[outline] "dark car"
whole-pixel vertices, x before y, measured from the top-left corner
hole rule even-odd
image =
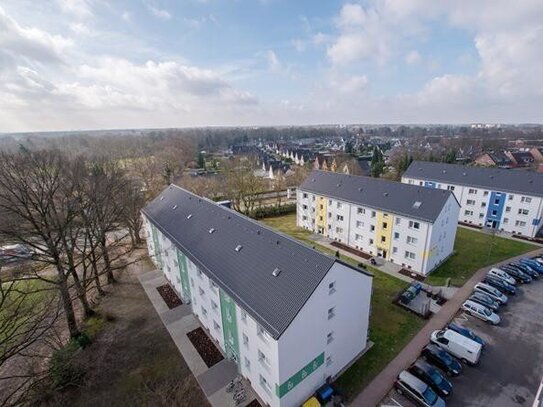
[[[489,296],[488,295],[481,292],[474,291],[470,297],[468,299],[472,301],[476,302],[487,307],[496,313],[499,312],[500,304]]]
[[[540,274],[543,274],[543,265],[536,261],[536,260],[528,258],[524,258],[520,260],[520,263],[523,264],[527,265],[536,271]]]
[[[436,393],[442,397],[448,397],[452,391],[452,383],[447,378],[443,376],[442,372],[438,369],[429,364],[424,361],[419,359],[408,369],[409,372],[430,386]]]
[[[421,353],[421,356],[428,362],[434,365],[444,371],[447,375],[452,376],[458,376],[462,371],[462,367],[460,362],[454,357],[434,344],[430,344],[425,347]]]
[[[535,270],[528,266],[524,264],[518,263],[511,263],[510,265],[519,269],[525,273],[532,277],[532,279],[539,279],[539,273]]]
[[[484,347],[486,344],[484,340],[473,332],[473,331],[469,329],[453,323],[452,323],[448,325],[448,329],[450,329],[458,333],[463,336],[472,340],[478,343],[482,346]]]
[[[483,282],[490,285],[507,294],[511,295],[515,295],[516,293],[516,288],[507,283],[501,279],[490,276],[486,276]]]
[[[518,282],[516,283],[523,283],[525,284],[533,282],[531,276],[522,271],[518,268],[508,265],[506,266],[500,266],[500,270],[501,269],[506,272]]]

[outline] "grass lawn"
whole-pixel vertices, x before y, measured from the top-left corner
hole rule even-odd
[[[370,338],[375,344],[372,348],[338,379],[337,383],[350,399],[363,389],[399,352],[424,325],[425,321],[393,304],[392,301],[395,295],[408,285],[404,282],[375,269],[370,268],[374,276],[373,282],[372,311],[370,318]],[[263,219],[263,223],[292,236],[327,253],[333,255],[335,251],[319,245],[309,239],[311,233],[301,228],[297,228],[295,214],[280,217]],[[356,266],[358,262],[343,255],[341,259]]]
[[[456,286],[462,286],[478,269],[517,255],[537,249],[537,246],[524,242],[503,238],[478,231],[459,227],[457,231],[454,249],[456,253],[429,275],[425,282],[435,285],[444,285],[449,277],[451,278],[451,283]]]

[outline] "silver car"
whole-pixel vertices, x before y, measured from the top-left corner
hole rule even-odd
[[[499,324],[501,320],[499,316],[483,305],[470,300],[468,300],[462,305],[462,309],[468,314],[476,317],[480,319],[493,325]]]
[[[503,305],[507,304],[508,300],[508,297],[499,290],[487,284],[483,283],[477,283],[474,288],[475,293],[476,292],[481,292],[488,295],[489,296],[496,301]]]

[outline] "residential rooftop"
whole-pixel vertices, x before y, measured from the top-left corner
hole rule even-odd
[[[451,195],[450,191],[427,188],[363,176],[348,175],[341,173],[321,171],[313,171],[298,189],[341,200],[387,212],[433,223],[437,218]]]
[[[143,214],[179,249],[238,304],[254,318],[274,339],[278,339],[287,328],[333,265],[339,260],[321,253],[236,212],[207,199],[202,198],[174,185],[170,186],[142,210]],[[342,263],[356,272],[363,271]]]
[[[414,161],[403,175],[405,177],[460,185],[477,187],[499,192],[506,192],[536,196],[543,196],[543,175],[538,173],[520,170],[510,170],[506,169],[473,167],[454,164]]]

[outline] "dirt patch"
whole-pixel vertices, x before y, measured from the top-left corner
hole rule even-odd
[[[246,407],[262,407],[262,406],[259,402],[259,401],[255,399],[253,400],[249,403],[248,403]]]
[[[473,224],[464,222],[458,222],[458,224],[471,228],[481,230],[483,229],[483,227],[478,225]]]
[[[355,255],[364,259],[369,260],[372,256],[369,254],[359,250],[353,248],[344,244],[335,241],[330,243],[333,246],[339,248]]]
[[[225,358],[217,348],[213,342],[207,335],[203,329],[200,327],[188,333],[187,332],[187,336],[202,358],[205,363],[206,363],[207,367],[211,367]]]
[[[159,293],[170,310],[183,304],[180,298],[169,284],[165,284],[156,288]]]
[[[424,281],[425,279],[425,277],[408,269],[403,268],[398,272],[401,274],[414,279],[420,282]]]
[[[99,311],[104,315],[111,315],[102,328],[91,345],[78,355],[78,364],[85,372],[84,380],[80,387],[75,387],[45,395],[39,404],[49,406],[60,406],[71,405],[95,407],[100,406],[209,406],[207,400],[153,307],[137,279],[137,274],[150,270],[151,266],[143,262],[130,266],[128,271],[119,274],[118,282],[108,289],[108,293],[99,306]]]

